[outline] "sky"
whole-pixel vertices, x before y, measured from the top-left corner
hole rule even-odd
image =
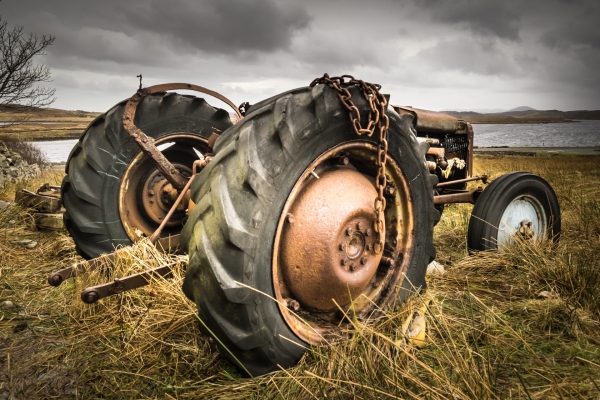
[[[391,103],[433,110],[507,110],[518,106],[563,110],[600,109],[600,0],[368,0],[354,1],[313,0],[293,1],[263,0],[2,0],[0,4],[0,17],[11,26],[22,25],[25,32],[54,35],[56,41],[34,61],[51,67],[52,81],[45,85],[56,88],[56,100],[52,107],[74,110],[103,111],[136,92],[140,72],[145,86],[170,82],[188,82],[218,91],[237,104],[247,101],[253,103],[287,90],[307,85],[315,78],[327,73],[332,76],[350,74],[357,78],[382,85],[382,92],[391,95]]]

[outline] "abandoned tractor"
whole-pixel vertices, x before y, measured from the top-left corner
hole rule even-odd
[[[121,102],[91,123],[69,156],[62,191],[65,224],[80,254],[88,260],[50,275],[49,283],[58,287],[64,280],[98,267],[100,261],[114,257],[115,248],[132,244],[144,237],[164,248],[188,253],[189,259],[182,291],[197,304],[203,332],[216,337],[223,356],[253,376],[296,364],[308,345],[316,345],[339,330],[348,311],[364,321],[424,288],[427,265],[436,258],[432,232],[446,203],[474,203],[467,243],[471,250],[489,250],[508,244],[516,234],[535,240],[546,238],[557,239],[560,231],[559,207],[553,189],[540,177],[524,172],[507,173],[484,189],[465,190],[468,181],[486,182],[486,176],[473,176],[473,130],[470,124],[445,114],[390,105],[378,86],[346,76],[332,79],[327,74],[306,87],[295,89],[254,104],[236,108],[228,99],[203,87],[187,84],[169,84],[140,89],[131,99]],[[168,275],[169,265],[83,290],[82,300],[88,303],[146,284],[152,275]],[[166,92],[177,89],[195,90],[218,98],[232,107],[236,115],[209,105],[203,98]]]

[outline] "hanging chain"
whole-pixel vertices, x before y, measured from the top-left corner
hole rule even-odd
[[[318,84],[325,84],[336,90],[341,101],[348,111],[351,123],[357,135],[363,135],[372,136],[378,127],[379,137],[376,164],[378,168],[376,183],[377,197],[374,202],[374,206],[377,218],[374,222],[374,229],[377,235],[377,239],[374,247],[375,253],[382,253],[384,248],[384,237],[386,200],[384,196],[384,190],[387,184],[387,178],[385,172],[388,148],[387,133],[389,126],[389,119],[385,112],[387,105],[387,99],[380,93],[381,85],[365,82],[348,75],[343,75],[339,77],[331,77],[324,73],[324,77],[313,79],[310,88]],[[367,126],[362,127],[360,114],[358,109],[351,100],[351,93],[347,88],[352,85],[358,85],[369,104],[370,108]]]

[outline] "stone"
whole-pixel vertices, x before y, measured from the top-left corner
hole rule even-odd
[[[15,203],[9,202],[8,202],[0,200],[0,209],[3,209],[9,207]],[[2,179],[0,177],[0,184],[2,183]]]
[[[0,304],[3,308],[8,309],[12,308],[14,307],[14,303],[8,300],[6,300],[0,303]]]
[[[426,273],[428,275],[444,275],[446,271],[444,266],[436,261],[433,261],[428,265]]]
[[[63,214],[61,213],[36,213],[33,215],[36,225],[36,227],[41,230],[60,230],[64,229]]]
[[[32,249],[38,246],[38,242],[28,239],[24,239],[26,240],[13,241],[12,243],[20,245],[27,248],[28,249]]]

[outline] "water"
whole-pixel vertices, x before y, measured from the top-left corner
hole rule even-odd
[[[33,143],[40,148],[46,155],[49,162],[65,162],[72,149],[78,141],[78,139],[71,139],[67,140],[47,141],[37,141]]]
[[[593,147],[600,146],[600,120],[586,120],[581,122],[538,124],[473,124],[474,134],[474,145],[481,147],[503,146],[518,147]]]
[[[600,147],[600,120],[589,120],[580,122],[566,123],[538,124],[474,124],[475,139],[473,145],[481,147],[503,146],[524,147]],[[71,150],[77,141],[77,139],[70,140],[48,141],[35,142],[46,154],[50,162],[62,162],[66,161]]]

